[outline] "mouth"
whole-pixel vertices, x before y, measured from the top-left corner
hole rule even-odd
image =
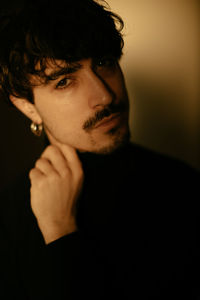
[[[116,125],[120,122],[121,118],[121,113],[113,113],[115,114],[110,115],[112,116],[106,117],[94,127],[94,129],[102,127],[102,128],[105,127],[112,127]]]

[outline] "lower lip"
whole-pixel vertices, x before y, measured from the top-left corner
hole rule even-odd
[[[121,120],[121,114],[119,114],[117,115],[110,120],[109,120],[104,123],[103,123],[94,129],[103,128],[107,128],[105,129],[110,128],[111,128],[119,124]]]

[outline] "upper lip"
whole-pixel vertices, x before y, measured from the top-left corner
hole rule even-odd
[[[102,121],[98,123],[95,127],[96,128],[100,126],[105,123],[106,123],[114,118],[119,116],[121,114],[119,113],[115,113],[110,116],[109,117],[105,117]]]

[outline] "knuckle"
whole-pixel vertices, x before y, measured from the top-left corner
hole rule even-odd
[[[29,178],[31,178],[33,173],[33,170],[32,172],[33,169],[31,169],[28,174]]]
[[[49,147],[48,145],[42,154],[41,158],[44,158],[46,154],[47,155],[51,155],[58,152],[58,148],[57,147],[53,145],[49,145]]]
[[[41,162],[46,162],[47,160],[47,158],[43,157],[41,157],[37,160]]]
[[[78,172],[80,176],[84,176],[84,171],[82,165],[80,163],[78,170]]]
[[[79,169],[77,173],[76,177],[78,181],[83,181],[84,177],[84,173],[83,169]]]
[[[35,167],[40,166],[42,165],[40,164],[43,164],[47,162],[47,159],[43,157],[40,157],[35,163]]]
[[[53,170],[48,174],[47,179],[49,179],[51,181],[55,181],[59,179],[59,174],[55,171]]]
[[[53,145],[49,145],[48,147],[48,151],[51,153],[55,154],[59,153],[59,149],[55,146]]]
[[[35,184],[38,180],[37,181],[38,177],[38,173],[36,169],[34,168],[30,170],[28,176],[29,174],[29,178],[33,184],[33,181]]]
[[[38,159],[35,163],[35,167],[38,167],[41,163],[41,159]]]
[[[82,178],[84,177],[84,172],[82,168],[79,170],[79,177]]]
[[[51,151],[52,147],[53,148],[55,147],[51,144],[47,146],[46,151]]]
[[[70,172],[70,169],[66,167],[62,169],[64,170],[61,171],[61,176],[65,178],[69,176]]]
[[[35,168],[31,169],[29,172],[29,176],[31,176],[35,174]]]
[[[81,172],[85,171],[83,170],[83,166],[80,160],[79,162],[78,168],[80,171]]]

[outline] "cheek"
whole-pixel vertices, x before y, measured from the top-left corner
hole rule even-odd
[[[65,114],[70,111],[69,108],[67,110],[67,101],[64,101],[64,99],[55,96],[55,94],[38,88],[35,92],[34,95],[35,101],[35,105],[38,111],[44,119],[56,119],[59,114],[62,119],[62,115]]]
[[[84,118],[84,113],[83,100],[81,104],[79,99],[75,99],[77,103],[72,103],[71,99],[63,94],[58,96],[44,93],[43,91],[39,92],[39,89],[35,95],[35,104],[38,111],[43,121],[47,126],[53,130],[60,131],[64,130],[67,131],[71,131],[72,129],[77,131],[81,129],[87,117]]]

